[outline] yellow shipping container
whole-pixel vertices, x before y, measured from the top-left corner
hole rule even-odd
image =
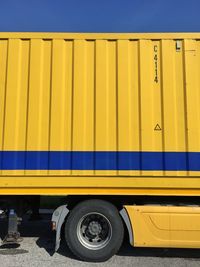
[[[152,195],[200,195],[200,78],[199,74],[200,64],[200,34],[105,34],[41,33],[0,33],[0,194],[45,194],[52,195],[81,194]]]

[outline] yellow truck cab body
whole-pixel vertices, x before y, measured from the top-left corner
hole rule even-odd
[[[190,206],[186,207],[164,206],[127,206],[125,207],[129,215],[133,232],[133,236],[132,245],[138,247],[147,247],[188,248],[200,248],[200,207]]]

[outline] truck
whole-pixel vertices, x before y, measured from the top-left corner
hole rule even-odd
[[[0,209],[4,212],[0,215],[8,218],[8,233],[3,242],[17,242],[21,240],[17,225],[25,210],[25,201],[35,196],[66,196],[66,202],[55,210],[52,216],[52,229],[56,231],[55,251],[59,249],[61,238],[65,238],[70,249],[81,260],[98,262],[107,260],[119,250],[125,235],[129,238],[130,244],[134,247],[200,248],[200,74],[200,33],[40,33],[0,32],[0,39]]]

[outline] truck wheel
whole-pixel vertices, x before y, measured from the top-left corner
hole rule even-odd
[[[82,202],[75,207],[70,213],[67,219],[65,226],[65,238],[68,245],[71,250],[74,254],[76,256],[82,260],[86,261],[90,261],[97,262],[104,261],[116,254],[120,247],[122,243],[124,235],[124,230],[122,221],[120,216],[116,207],[110,203],[102,200],[88,200]]]

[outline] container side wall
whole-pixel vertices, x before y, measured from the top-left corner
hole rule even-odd
[[[159,178],[164,177],[184,177],[200,175],[200,97],[199,88],[200,44],[199,39],[191,38],[133,38],[128,38],[16,38],[0,39],[0,173],[4,176],[89,176],[103,176],[138,177],[143,176]]]

